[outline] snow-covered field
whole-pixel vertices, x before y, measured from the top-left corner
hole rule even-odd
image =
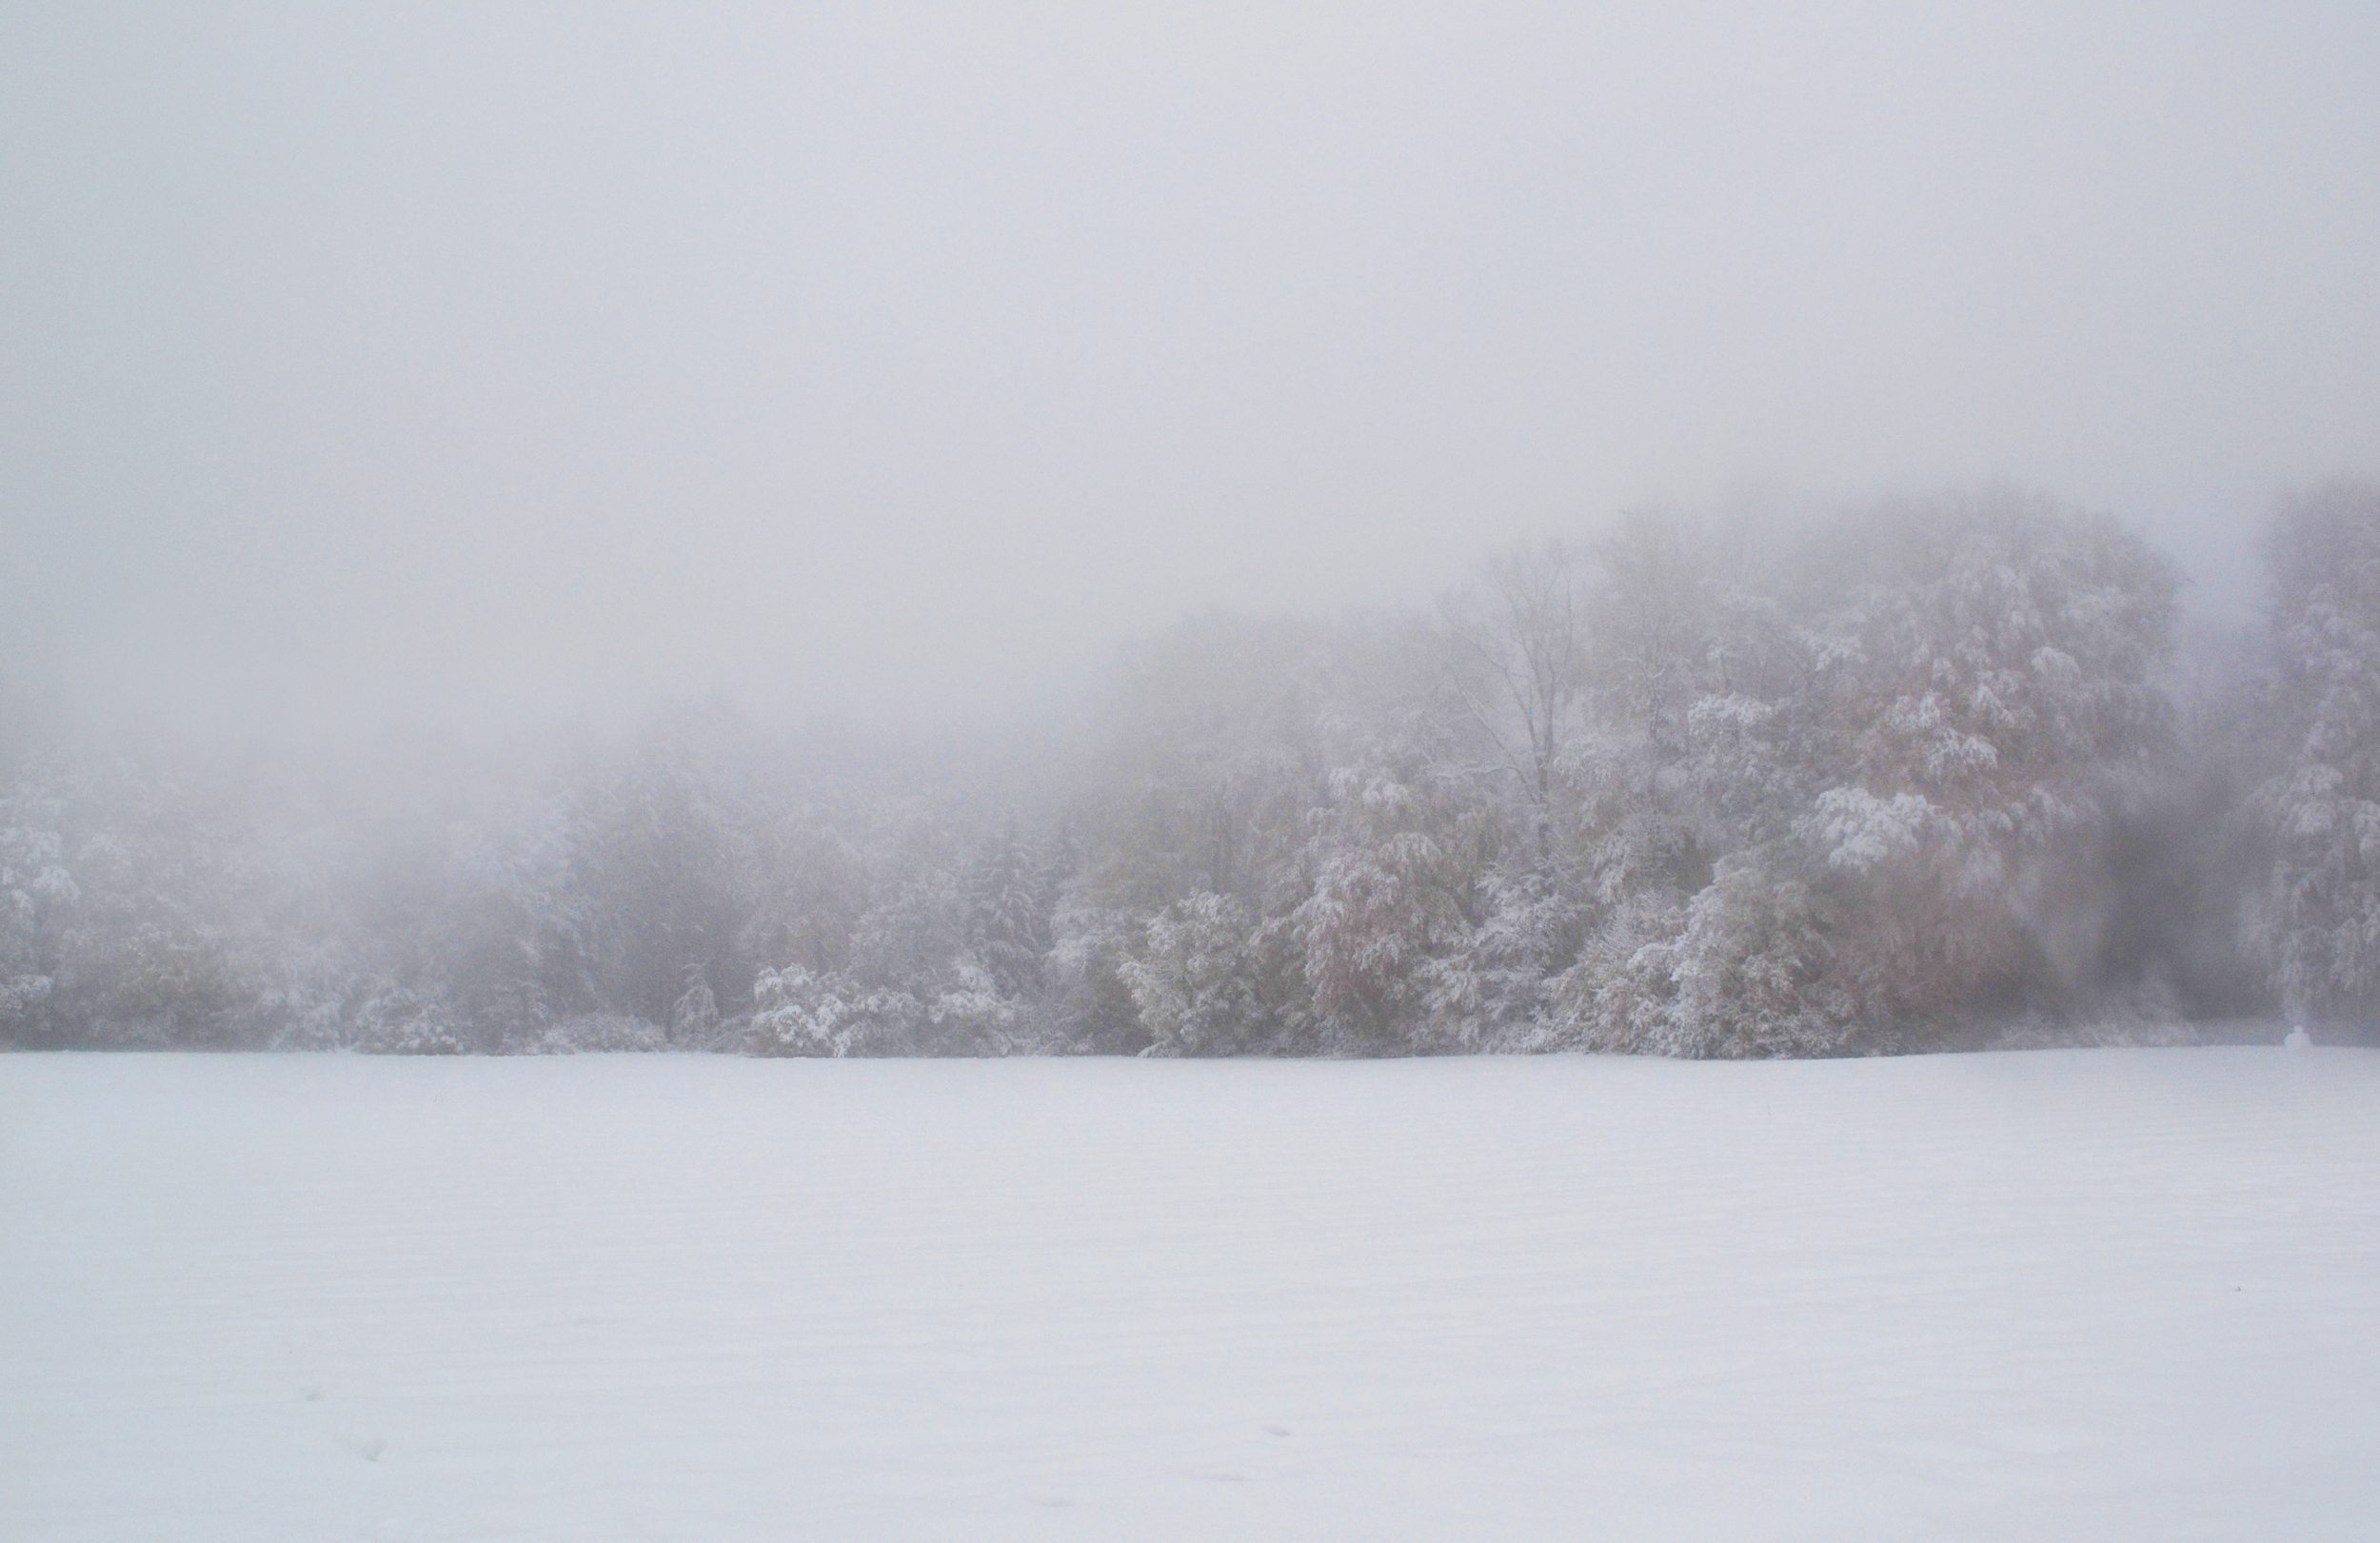
[[[2231,1049],[2012,1054],[1819,1063],[1694,1064],[1570,1058],[1371,1063],[1064,1061],[792,1063],[690,1058],[409,1061],[352,1058],[0,1057],[0,1535],[12,1540],[1143,1538],[2371,1539],[2380,1515],[2380,1052]]]

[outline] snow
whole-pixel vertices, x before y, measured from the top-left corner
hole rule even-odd
[[[348,1057],[0,1056],[0,1535],[12,1539],[407,1539],[2365,1538],[2380,1505],[2380,1053],[2319,1047],[2064,1052],[1742,1065],[1569,1058],[1372,1062],[1058,1060],[794,1062],[678,1057],[407,1060]]]

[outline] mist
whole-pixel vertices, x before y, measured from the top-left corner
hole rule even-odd
[[[2380,5],[2111,0],[1194,5],[7,0],[0,49],[0,1533],[73,1543],[424,1538],[1866,1540],[2367,1537],[2380,1507]]]
[[[757,8],[691,14],[635,7],[174,8],[15,6],[0,34],[0,511],[10,671],[85,718],[280,740],[628,721],[663,698],[718,692],[776,723],[823,713],[902,731],[1012,720],[1078,699],[1121,643],[1208,607],[1310,614],[1422,603],[1507,540],[1597,527],[1627,507],[1805,509],[2005,477],[2132,523],[2181,562],[2193,612],[2244,620],[2261,597],[2249,537],[2275,490],[2380,463],[2380,204],[2370,82],[2380,22],[2369,7],[1604,8]]]

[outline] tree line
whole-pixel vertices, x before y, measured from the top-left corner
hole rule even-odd
[[[381,746],[369,774],[188,750],[96,748],[12,703],[0,750],[0,1038],[19,1047],[345,1048],[407,1054],[688,1048],[776,1055],[1385,1055],[1577,1049],[1696,1057],[1800,1056],[2198,1036],[2207,1022],[2288,1012],[2336,1037],[2369,1037],[2380,984],[2380,485],[2341,479],[2280,499],[2267,522],[2268,619],[2251,633],[2182,637],[2174,563],[2116,521],[2009,487],[1892,503],[1794,527],[1636,514],[1588,539],[1501,551],[1435,610],[1338,618],[1196,616],[1127,648],[1080,714],[1002,736],[893,742],[846,731],[769,732],[717,700],[670,705],[629,735],[581,734],[507,752]]]

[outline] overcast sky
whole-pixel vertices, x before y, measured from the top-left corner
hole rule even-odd
[[[761,711],[936,717],[1014,709],[1181,609],[1423,602],[1494,542],[1586,526],[1629,504],[1834,498],[2005,474],[2139,523],[2177,550],[2217,606],[2252,597],[2246,530],[2278,486],[2380,460],[2380,5],[119,5],[16,0],[0,12],[0,638],[19,668],[94,700],[247,724],[486,719],[723,686]]]

